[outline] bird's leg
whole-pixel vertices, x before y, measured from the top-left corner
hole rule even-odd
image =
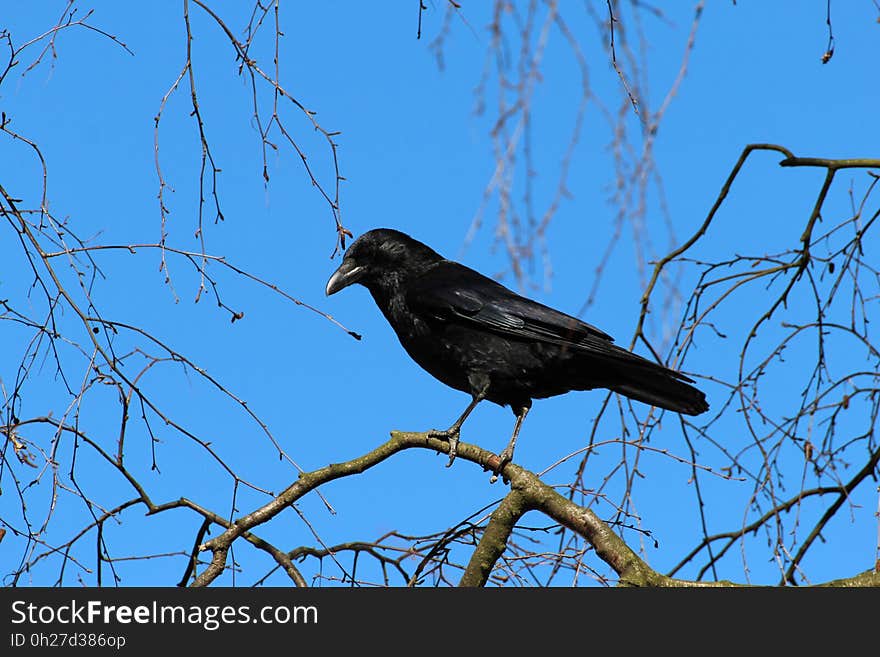
[[[516,418],[514,429],[510,440],[508,444],[499,456],[499,464],[494,475],[490,479],[490,483],[497,481],[498,475],[506,464],[512,460],[513,455],[517,438],[524,420],[530,410],[531,404],[524,404],[515,410]]]
[[[428,432],[429,437],[439,438],[447,440],[449,444],[449,454],[450,458],[447,467],[451,466],[456,458],[460,429],[464,422],[480,401],[482,401],[487,395],[489,386],[486,384],[474,395],[471,402],[465,410],[449,429],[445,430],[437,430],[433,429]]]

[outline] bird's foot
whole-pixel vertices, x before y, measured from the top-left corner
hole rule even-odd
[[[499,474],[508,463],[512,461],[513,452],[508,445],[499,455],[498,465],[494,468],[494,472],[490,480],[490,484],[495,483],[498,479]],[[507,477],[503,477],[504,484],[508,482]]]
[[[449,460],[446,467],[451,467],[457,455],[457,448],[459,441],[459,430],[457,427],[453,427],[447,430],[439,430],[433,429],[428,432],[429,437],[445,440],[449,443]]]

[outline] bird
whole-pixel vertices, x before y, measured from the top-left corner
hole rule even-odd
[[[693,379],[614,344],[611,336],[592,325],[519,294],[468,266],[445,258],[425,244],[396,229],[376,228],[363,233],[345,251],[342,261],[327,282],[325,292],[328,297],[355,283],[366,287],[410,358],[445,385],[471,395],[469,405],[447,430],[430,430],[428,435],[448,441],[450,466],[456,458],[461,426],[483,399],[511,408],[516,418],[511,438],[499,457],[496,475],[513,458],[517,437],[534,400],[571,392],[603,388],[661,409],[696,416],[709,409],[704,392],[692,385]]]

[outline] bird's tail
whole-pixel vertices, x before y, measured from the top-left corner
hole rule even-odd
[[[639,367],[632,367],[631,375],[609,387],[614,391],[636,400],[668,410],[691,415],[697,415],[707,411],[709,407],[704,393],[688,383],[691,379],[670,369],[647,361]]]

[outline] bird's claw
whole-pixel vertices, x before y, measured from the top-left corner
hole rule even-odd
[[[433,429],[428,432],[429,437],[441,439],[447,441],[449,445],[449,460],[446,467],[451,467],[457,455],[457,448],[459,441],[459,431],[455,429],[443,430],[437,430]]]
[[[490,479],[489,483],[494,484],[498,479],[499,475],[505,466],[512,461],[512,451],[506,448],[499,454],[499,461],[497,466],[494,470],[494,472]],[[504,483],[507,483],[507,477],[504,477]]]

